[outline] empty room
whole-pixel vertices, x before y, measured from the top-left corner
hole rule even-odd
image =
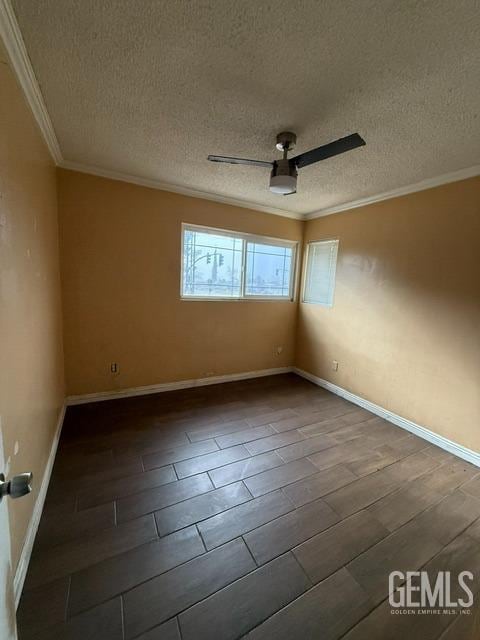
[[[0,0],[0,640],[478,640],[480,636],[480,7],[477,0],[240,0]]]

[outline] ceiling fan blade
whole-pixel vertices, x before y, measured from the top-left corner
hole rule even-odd
[[[271,162],[241,158],[220,156],[213,155],[209,155],[207,159],[210,161],[214,162],[245,165],[258,166],[267,168],[272,169],[273,163]]]
[[[355,133],[306,152],[295,157],[290,160],[292,162],[299,168],[301,168],[317,162],[343,153],[365,145],[366,143],[358,133]]]

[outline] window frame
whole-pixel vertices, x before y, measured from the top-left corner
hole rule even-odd
[[[340,243],[340,239],[337,237],[327,237],[307,242],[305,248],[305,255],[303,272],[302,283],[302,287],[300,300],[302,304],[307,304],[320,306],[326,308],[333,308],[335,299],[336,283],[336,274],[338,258]],[[322,244],[328,242],[336,242],[337,244],[335,259],[335,264],[333,274],[333,288],[332,303],[326,303],[315,301],[306,300],[305,297],[306,293],[308,269],[308,264],[309,256],[312,245]]]
[[[296,299],[298,264],[299,253],[298,249],[299,241],[295,241],[224,229],[181,222],[181,250],[180,289],[180,299],[186,301],[230,301],[234,302],[245,301],[267,301],[292,302]],[[184,238],[186,230],[197,231],[237,238],[242,240],[242,263],[240,269],[240,296],[209,296],[183,295],[184,269]],[[270,296],[263,294],[246,294],[246,286],[248,243],[266,244],[274,246],[292,248],[292,254],[288,296]]]

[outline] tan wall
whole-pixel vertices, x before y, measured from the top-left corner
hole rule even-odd
[[[300,221],[65,170],[59,170],[58,177],[64,317],[64,337],[68,394],[79,394],[284,366],[293,364],[296,320],[296,304],[292,302],[250,301],[182,301],[179,296],[180,286],[181,223],[185,222],[297,240],[301,240],[303,225]],[[119,362],[120,374],[114,377],[110,372],[110,362]],[[285,347],[281,355],[275,355],[274,350],[279,345]]]
[[[297,366],[332,382],[469,448],[480,451],[480,177],[433,189],[310,221],[306,224],[305,241],[336,237],[340,239],[334,307],[300,304],[297,343]],[[339,361],[338,372],[332,371],[331,360]]]
[[[0,355],[0,415],[6,460],[10,459],[10,475],[27,470],[34,472],[34,493],[17,501],[9,501],[13,570],[17,565],[52,443],[60,409],[64,401],[62,344],[55,169],[29,109],[6,61],[6,55],[0,45]]]

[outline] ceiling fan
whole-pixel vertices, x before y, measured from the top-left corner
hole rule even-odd
[[[283,158],[269,162],[265,161],[223,156],[209,155],[208,160],[214,162],[249,165],[269,168],[271,172],[269,189],[274,193],[284,195],[290,195],[296,193],[296,188],[298,169],[357,148],[366,144],[358,132],[298,155],[288,159],[287,154],[295,148],[296,140],[296,134],[289,132],[282,132],[277,135],[276,149],[283,152]]]

